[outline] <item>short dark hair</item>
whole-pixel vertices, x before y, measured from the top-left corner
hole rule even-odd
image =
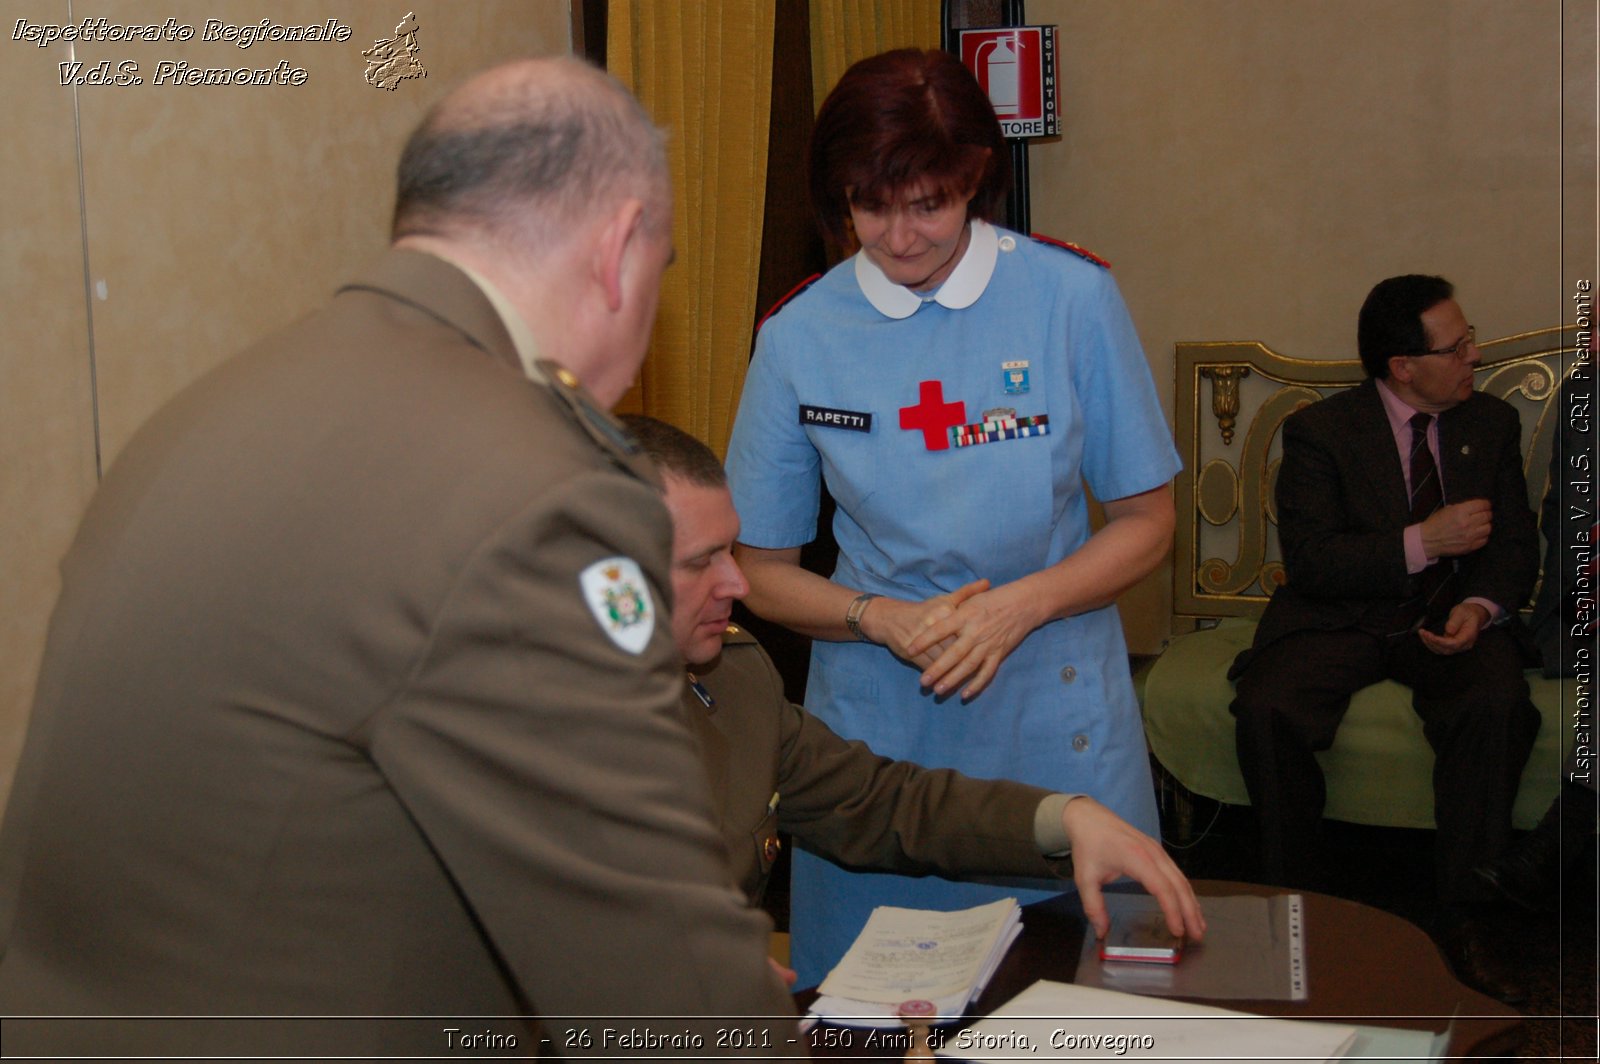
[[[1453,296],[1453,285],[1442,277],[1412,274],[1388,278],[1375,285],[1361,307],[1358,320],[1358,352],[1365,371],[1373,379],[1386,379],[1389,374],[1389,358],[1399,355],[1414,354],[1428,349],[1429,339],[1421,320],[1422,313]]]
[[[398,165],[392,239],[415,235],[449,235],[465,227],[492,237],[514,227],[521,239],[554,233],[618,190],[649,197],[655,186],[664,191],[669,182],[662,134],[636,100],[613,77],[579,59],[563,57],[539,62],[562,76],[537,71],[518,78],[516,68],[488,87],[469,86],[440,100],[408,139]]]
[[[726,487],[727,478],[723,464],[705,443],[681,429],[656,418],[640,414],[623,414],[619,418],[647,456],[651,458],[664,475],[670,475],[702,487]]]
[[[819,109],[810,145],[809,178],[812,204],[824,234],[841,246],[848,243],[849,203],[887,203],[913,183],[928,180],[937,192],[952,196],[974,190],[968,216],[994,221],[1010,186],[1010,152],[989,99],[959,58],[939,50],[899,49],[864,59],[850,66]]]

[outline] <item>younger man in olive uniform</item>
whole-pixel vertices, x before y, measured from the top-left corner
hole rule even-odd
[[[789,832],[844,864],[903,873],[1071,876],[1098,936],[1107,932],[1108,920],[1100,886],[1131,875],[1157,898],[1172,930],[1199,939],[1205,925],[1191,887],[1157,842],[1088,797],[1063,795],[1016,782],[980,780],[877,756],[861,742],[845,740],[783,695],[781,679],[754,637],[729,623],[733,602],[745,596],[749,587],[730,551],[740,528],[722,466],[713,453],[692,436],[654,419],[629,415],[624,421],[660,470],[674,531],[672,632],[689,669],[683,697],[686,715],[699,735],[733,875],[753,905],[760,900],[777,851],[779,830]]]

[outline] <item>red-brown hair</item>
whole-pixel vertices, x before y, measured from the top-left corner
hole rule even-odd
[[[844,247],[849,241],[850,203],[887,204],[914,183],[927,181],[933,191],[955,197],[974,191],[968,215],[993,222],[1010,186],[1009,150],[989,99],[960,60],[945,51],[901,49],[863,59],[849,68],[825,100],[817,116],[810,147],[809,170],[811,200],[824,234]]]

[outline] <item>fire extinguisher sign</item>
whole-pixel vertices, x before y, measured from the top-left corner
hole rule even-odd
[[[1059,130],[1056,26],[1023,26],[959,30],[960,58],[987,93],[1006,136],[1014,140],[1057,135]]]

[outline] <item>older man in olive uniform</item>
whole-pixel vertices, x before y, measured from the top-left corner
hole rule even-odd
[[[843,740],[805,710],[787,701],[774,666],[752,636],[729,623],[732,606],[749,588],[730,551],[740,529],[722,466],[710,449],[682,431],[651,418],[628,416],[623,421],[661,471],[674,530],[672,629],[688,668],[683,704],[703,743],[714,798],[737,882],[753,903],[759,901],[777,851],[779,830],[790,833],[846,865],[916,874],[1070,877],[1098,935],[1108,930],[1101,886],[1123,875],[1134,877],[1158,899],[1171,929],[1199,939],[1205,926],[1191,887],[1157,842],[1087,796],[1065,796],[1016,782],[971,779],[949,769],[934,770],[877,756],[861,742]]]
[[[660,134],[617,82],[575,59],[516,62],[484,73],[443,99],[413,136],[401,160],[394,250],[322,309],[226,363],[161,410],[133,439],[101,485],[66,560],[26,747],[0,844],[0,1013],[58,1018],[6,1024],[7,1053],[168,1057],[437,1055],[478,1049],[616,1053],[604,1025],[641,1037],[649,1022],[568,1021],[560,1017],[793,1015],[792,1003],[765,961],[768,922],[731,889],[695,740],[680,711],[682,672],[661,606],[671,532],[654,481],[608,413],[641,364],[671,248],[669,186]],[[775,1051],[799,1051],[793,1022],[775,1020]],[[327,1016],[325,1020],[194,1020],[194,1016]],[[702,1029],[696,1057],[731,1052]]]

